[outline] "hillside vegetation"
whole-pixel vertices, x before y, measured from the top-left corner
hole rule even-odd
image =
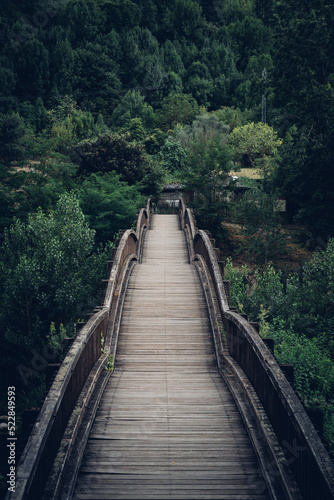
[[[0,259],[1,393],[5,395],[7,386],[16,385],[22,407],[37,404],[44,378],[45,361],[61,361],[63,336],[75,334],[73,325],[96,305],[110,250],[119,231],[132,226],[137,210],[148,196],[156,200],[165,182],[180,181],[190,193],[199,226],[210,230],[222,248],[228,248],[237,268],[228,260],[235,287],[234,302],[255,319],[260,318],[278,340],[277,354],[282,361],[293,361],[299,374],[296,389],[305,404],[321,406],[325,414],[325,445],[334,450],[333,297],[334,176],[333,171],[334,145],[334,6],[332,1],[248,0],[2,0],[0,24],[0,230],[3,236]],[[224,192],[238,188],[231,173],[249,189],[240,201],[228,202]],[[287,200],[284,216],[277,210],[277,200]],[[249,181],[241,175],[247,170],[254,173]],[[294,251],[295,265],[285,266]],[[261,279],[268,281],[260,294]],[[303,269],[304,260],[312,261]]]

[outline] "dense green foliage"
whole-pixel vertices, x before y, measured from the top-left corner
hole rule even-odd
[[[225,188],[233,188],[229,173],[247,165],[263,173],[258,189],[246,195],[235,213],[247,238],[248,248],[257,263],[266,263],[285,250],[275,206],[277,198],[287,199],[287,221],[301,223],[326,242],[334,233],[334,61],[332,55],[334,40],[334,6],[332,1],[258,0],[55,0],[3,0],[0,23],[0,233],[6,233],[0,256],[0,317],[2,324],[4,372],[25,358],[28,362],[61,331],[60,323],[69,328],[97,297],[98,283],[103,276],[102,261],[107,259],[107,250],[118,231],[131,225],[146,196],[157,197],[166,179],[184,183],[192,192],[191,202],[200,224],[222,238],[222,218],[231,212]],[[284,289],[280,275],[271,267],[255,276],[257,285],[250,296],[236,271],[237,300],[254,319],[268,311],[269,328],[277,331],[277,355],[308,367],[296,383],[299,391],[308,383],[315,402],[313,388],[317,377],[319,387],[332,350],[332,242],[327,253],[305,267],[302,285],[297,276],[290,277]],[[322,364],[319,372],[312,371],[306,358],[318,357]],[[328,423],[329,419],[331,381],[324,394]],[[314,374],[312,382],[300,382],[308,370]]]
[[[227,264],[225,277],[231,281],[231,303],[242,312],[247,313],[251,320],[261,322],[260,334],[275,339],[275,355],[279,362],[293,364],[295,372],[295,388],[307,407],[320,407],[323,411],[325,419],[324,436],[331,451],[334,455],[334,366],[333,303],[334,291],[333,282],[334,260],[334,240],[331,239],[326,250],[317,253],[312,260],[304,266],[302,278],[296,273],[289,276],[284,286],[281,273],[270,264],[262,271],[257,270],[252,276],[247,265],[240,269],[234,268],[230,259]]]
[[[274,259],[278,257],[283,257],[286,253],[286,241],[282,231],[280,214],[277,210],[277,195],[273,194],[267,194],[256,185],[246,192],[241,199],[234,207],[234,212],[235,220],[241,225],[241,234],[246,236],[244,242],[240,244],[242,250],[252,259],[259,264],[267,264],[268,260]]]
[[[70,334],[73,334],[73,319],[78,318],[93,307],[100,278],[104,271],[107,253],[101,249],[97,252],[93,252],[95,231],[89,228],[76,197],[72,194],[64,194],[59,199],[54,210],[45,213],[40,209],[35,213],[29,214],[27,222],[23,222],[18,219],[6,231],[0,259],[1,306],[0,310],[1,326],[1,340],[6,363],[12,364],[14,358],[16,365],[20,362],[28,363],[33,349],[42,349],[47,342],[47,337],[52,322],[58,325],[63,324],[67,326]],[[13,376],[12,370],[5,375]]]
[[[101,174],[93,174],[81,184],[78,194],[80,205],[85,213],[90,224],[96,231],[96,241],[99,243],[107,243],[111,235],[115,235],[122,228],[127,228],[131,227],[136,217],[137,208],[144,206],[145,199],[140,193],[137,186],[129,186],[126,182],[122,182],[119,177],[115,172]]]
[[[218,113],[221,107],[242,109],[247,115],[247,121],[236,125],[250,127],[252,120],[257,128],[261,119],[276,129],[268,134],[280,134],[273,147],[284,140],[279,157],[275,154],[268,158],[266,147],[260,151],[249,143],[245,151],[240,150],[237,134],[231,137],[237,160],[262,163],[263,171],[272,173],[268,189],[278,189],[281,197],[286,198],[290,221],[294,217],[327,239],[333,232],[334,177],[331,172],[333,155],[334,65],[332,54],[334,35],[334,7],[331,2],[309,2],[304,6],[295,1],[272,1],[173,0],[163,3],[153,0],[70,0],[59,2],[5,2],[0,25],[0,139],[1,159],[7,162],[23,156],[22,132],[49,139],[49,146],[63,153],[80,141],[94,138],[109,127],[114,131],[131,132],[133,140],[144,144],[149,154],[158,153],[161,146],[156,131],[170,132],[177,124],[188,125],[206,109]],[[64,106],[65,96],[71,96],[73,106]],[[220,119],[233,128],[225,112]],[[63,113],[55,112],[60,107]]]
[[[188,152],[188,162],[182,167],[181,178],[185,185],[185,189],[193,193],[191,202],[197,214],[200,225],[218,234],[227,204],[223,194],[225,189],[229,173],[233,165],[231,152],[227,146],[227,135],[230,128],[217,119],[216,115],[203,114],[193,121],[192,126],[179,127],[176,132],[176,139]]]
[[[236,161],[240,162],[243,167],[255,167],[262,172],[264,178],[268,176],[274,171],[277,164],[278,149],[283,141],[277,138],[277,133],[271,127],[264,123],[259,122],[255,124],[251,123],[243,126],[234,128],[229,137],[229,143],[234,153]]]

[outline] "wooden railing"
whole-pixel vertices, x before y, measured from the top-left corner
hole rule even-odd
[[[303,499],[308,500],[329,500],[334,498],[334,468],[331,460],[315,429],[301,403],[280,368],[274,357],[257,332],[246,319],[237,312],[230,309],[217,254],[207,233],[196,228],[196,224],[192,213],[181,199],[179,212],[181,225],[185,232],[191,261],[195,261],[200,258],[205,261],[216,295],[225,332],[225,340],[228,350],[227,354],[233,358],[245,373],[255,390],[280,444],[288,464],[300,489]]]
[[[73,419],[70,437],[64,445],[70,449],[71,442],[74,438],[84,414],[87,403],[97,381],[116,343],[115,338],[118,334],[115,327],[121,313],[121,304],[122,298],[119,292],[127,270],[135,262],[141,260],[142,250],[145,232],[149,226],[150,218],[150,199],[145,207],[138,213],[136,224],[136,229],[125,231],[113,253],[110,274],[103,304],[99,307],[78,334],[63,362],[46,397],[38,417],[21,458],[17,473],[15,493],[8,493],[6,499],[19,500],[27,499],[34,500],[42,498],[44,489],[69,420]],[[79,399],[81,408],[73,417],[73,410]],[[69,450],[65,451],[63,455],[65,460]]]

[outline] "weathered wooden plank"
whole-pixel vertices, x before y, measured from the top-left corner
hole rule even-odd
[[[252,493],[243,494],[237,493],[225,492],[225,494],[220,493],[214,494],[211,490],[207,489],[205,492],[196,494],[192,493],[190,498],[193,500],[209,498],[216,498],[220,500],[268,500],[268,495],[260,495],[256,493],[252,494]],[[129,500],[129,493],[120,491],[111,497],[110,493],[103,490],[99,493],[90,494],[88,493],[78,494],[75,498],[78,500],[111,500],[109,498]],[[170,491],[167,498],[180,500],[182,499],[189,500],[189,491],[182,494],[179,491],[175,492]],[[161,491],[157,491],[156,493],[149,493],[145,494],[145,500],[161,500]],[[143,500],[142,494],[135,488],[131,494],[131,500]]]
[[[107,484],[115,483],[122,484],[129,482],[135,483],[134,482],[138,481],[138,484],[157,483],[159,480],[159,485],[162,484],[169,485],[171,489],[176,485],[184,484],[185,486],[193,484],[196,486],[198,484],[209,486],[206,477],[202,477],[196,472],[195,472],[185,479],[181,472],[174,472],[171,469],[171,476],[174,480],[171,484],[169,477],[162,473],[153,473],[146,476],[133,474],[128,477],[122,474],[102,474],[96,478],[94,474],[79,474],[79,479],[87,478],[92,486],[101,479],[105,480]],[[223,480],[216,475],[210,478],[210,485],[224,485],[227,481],[231,481],[231,489],[232,489],[235,481],[240,480],[242,483],[242,477],[231,471]],[[246,471],[243,477],[247,480],[241,484],[251,484],[251,480],[257,481],[262,479],[262,476],[260,472],[253,474],[247,474]]]
[[[241,491],[247,489],[249,491],[250,487],[245,485],[244,479],[237,476],[230,475],[225,477],[223,481],[211,479],[209,489],[212,491],[219,490],[223,491],[224,489]],[[183,480],[176,484],[171,485],[169,481],[162,481],[160,478],[159,483],[159,490],[163,491],[166,490],[175,490],[176,488],[181,491],[188,490],[208,490],[208,485],[206,482],[198,480],[194,483],[194,480]],[[104,479],[108,485],[108,490],[110,491],[119,489],[119,486],[115,486],[114,481],[114,476],[106,475]],[[141,484],[145,484],[147,491],[157,490],[157,485],[150,480],[141,480]],[[254,490],[260,489],[262,482],[261,476],[252,477],[252,481],[254,481],[251,486]],[[122,491],[128,491],[133,489],[133,481],[129,480],[121,481],[122,487]],[[98,485],[95,489],[99,489]]]
[[[124,449],[121,454],[119,448],[114,454],[106,445],[104,449],[90,449],[88,453],[86,451],[85,460],[86,465],[91,460],[100,457],[103,462],[106,456],[111,463],[117,463],[126,459],[133,464],[144,459],[145,461],[149,460],[155,464],[159,462],[168,460],[168,463],[172,463],[183,460],[187,462],[196,460],[198,463],[198,450],[188,450],[188,452],[180,449],[171,457],[169,450],[161,450],[165,452],[160,452],[157,448],[155,453],[150,449],[144,453],[140,450]],[[206,450],[201,450],[201,460],[212,461],[214,459],[215,463],[220,460],[222,457],[221,449],[212,451],[210,448]],[[229,451],[229,455],[235,453],[239,454],[242,453],[243,458],[253,457],[252,450],[242,449],[237,452],[231,447],[226,447]]]
[[[144,250],[143,263],[135,267],[129,283],[121,325],[114,373],[102,398],[81,466],[74,498],[85,500],[172,498],[214,498],[233,500],[268,500],[268,496],[258,463],[233,400],[217,371],[209,320],[203,293],[195,267],[189,265],[185,243],[175,216],[155,216],[153,230],[148,233]]]

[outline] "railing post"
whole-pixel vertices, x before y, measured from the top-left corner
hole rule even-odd
[[[294,382],[294,369],[293,365],[289,364],[280,364],[280,367],[282,371],[291,385],[293,386]]]

